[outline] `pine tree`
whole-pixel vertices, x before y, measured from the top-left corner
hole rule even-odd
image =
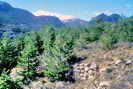
[[[41,35],[37,32],[33,32],[31,35],[32,40],[33,39],[35,46],[37,49],[38,55],[41,55],[42,54],[44,50],[43,45],[43,41]]]
[[[30,36],[26,36],[24,42],[25,40],[25,45],[23,51],[22,49],[19,63],[20,67],[21,65],[24,69],[24,71],[22,71],[22,75],[24,76],[24,81],[28,82],[28,84],[30,79],[31,79],[35,72],[36,67],[40,64],[39,63],[38,59],[36,59],[37,53],[37,48],[35,47],[35,43],[34,42],[31,38]]]
[[[45,31],[41,33],[44,33],[40,35],[43,35],[42,40],[43,38],[44,44],[43,45],[45,49],[44,50],[46,49],[47,51],[49,48],[47,50],[47,47],[52,47],[54,45],[55,39],[56,36],[54,35],[56,35],[55,30],[54,28],[50,26],[46,26],[45,28],[47,28],[43,30]]]
[[[17,65],[18,57],[18,50],[17,50],[15,42],[11,40],[5,36],[6,37],[2,38],[2,40],[0,42],[0,74],[4,71],[11,72],[9,71]]]
[[[43,46],[46,47],[43,49],[47,49],[44,52],[44,58],[46,59],[42,60],[46,63],[47,63],[47,67],[45,71],[44,69],[44,74],[49,77],[53,79],[51,80],[64,80],[66,79],[65,72],[69,70],[69,66],[67,64],[67,60],[72,54],[72,53],[74,42],[70,35],[68,36],[67,36],[63,33],[64,34],[60,34],[56,37],[55,38],[54,45],[51,45],[51,43],[46,43],[48,44]],[[50,41],[47,42],[52,42],[52,38]],[[52,35],[50,36],[55,36],[53,35]]]

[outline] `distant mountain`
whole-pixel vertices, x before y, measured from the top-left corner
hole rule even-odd
[[[63,23],[57,18],[53,16],[48,16],[38,17],[27,11],[23,9],[17,8],[12,7],[11,5],[5,2],[1,1],[0,2],[0,24],[24,24],[28,26],[35,26],[33,27],[38,26],[42,26],[46,24],[53,24],[51,25],[59,27],[63,26]]]
[[[133,16],[129,17],[133,19]]]
[[[57,17],[62,21],[71,19],[75,18],[73,16],[61,15],[60,14],[47,11],[41,10],[39,10],[33,13],[35,16],[52,16]]]
[[[116,22],[120,20],[121,19],[123,18],[118,14],[113,14],[109,16],[110,20],[109,18],[109,22]]]
[[[2,1],[0,1],[0,11],[7,11],[13,7],[9,4]]]
[[[98,21],[109,22],[113,23],[118,21],[123,18],[118,14],[107,15],[103,13],[91,19],[89,23],[92,24],[94,24]]]
[[[35,16],[54,16],[60,19],[62,22],[63,23],[67,26],[72,26],[70,27],[77,26],[83,26],[88,25],[89,22],[76,18],[72,16],[59,15],[59,14],[46,11],[42,10],[39,10],[33,13]]]
[[[51,24],[51,25],[56,27],[60,27],[64,26],[64,25],[60,19],[54,16],[36,16],[31,13],[28,11],[23,9],[17,8],[15,8],[9,4],[5,2],[1,1],[0,2],[0,38],[4,32],[8,33],[8,36],[11,38],[15,37],[15,36],[23,34],[23,33],[35,30],[39,30],[42,27],[47,24]]]
[[[68,16],[60,15],[56,13],[52,13],[47,11],[43,11],[41,10],[34,13],[33,14],[26,10],[18,8],[15,8],[9,4],[5,2],[1,1],[0,2],[0,24],[11,24],[19,26],[19,25],[23,26],[27,26],[31,28],[31,27],[35,28],[39,28],[46,24],[50,24],[56,27],[69,26],[73,27],[74,26],[86,26],[94,24],[96,24],[98,21],[109,22],[113,23],[116,22],[122,18],[123,17],[118,14],[107,15],[103,13],[93,18],[89,21],[82,20],[78,18],[76,18],[72,16]]]
[[[87,21],[75,18],[72,19],[64,20],[63,19],[63,23],[68,26],[72,27],[77,26],[86,26],[90,23]]]
[[[64,26],[64,25],[60,19],[54,16],[36,16],[36,19],[38,26],[41,26],[45,24],[50,24],[56,27],[60,27]]]
[[[0,1],[0,23],[3,24],[30,24],[34,22],[34,19],[36,17],[29,12],[25,10],[17,8],[12,7],[11,5],[5,2]]]

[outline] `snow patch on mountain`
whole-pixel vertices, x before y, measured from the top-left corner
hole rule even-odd
[[[33,13],[35,16],[55,16],[59,18],[60,20],[65,21],[70,20],[76,18],[73,16],[61,15],[61,14],[49,12],[50,11],[39,10]]]

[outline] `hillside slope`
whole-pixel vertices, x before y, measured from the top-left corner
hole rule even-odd
[[[118,47],[113,49],[114,50],[105,51],[100,48],[99,48],[98,44],[93,43],[86,46],[89,48],[85,49],[76,49],[75,51],[77,55],[81,57],[85,57],[87,59],[83,61],[74,65],[74,68],[76,80],[77,82],[75,83],[70,86],[69,85],[70,89],[107,89],[133,89],[133,52],[133,44],[127,43],[122,44],[118,44]]]
[[[96,24],[98,22],[96,21],[108,22],[113,23],[118,21],[123,18],[118,14],[107,15],[103,13],[97,16],[92,18],[89,22],[91,24]]]
[[[34,27],[38,26],[42,26],[46,24],[51,24],[56,27],[60,27],[63,26],[63,23],[57,18],[53,16],[43,16],[43,18],[41,17],[36,16],[31,13],[28,11],[23,9],[17,8],[12,7],[11,5],[5,2],[1,1],[0,2],[0,19],[1,17],[0,23],[3,24],[23,24],[29,26],[34,26]]]
[[[29,86],[33,89],[35,88],[36,89],[46,88],[51,89],[55,88],[56,89],[133,89],[133,49],[133,45],[132,43],[118,44],[118,46],[112,50],[106,51],[100,48],[99,44],[95,43],[91,43],[91,44],[86,45],[86,48],[75,48],[75,52],[76,56],[81,58],[85,58],[85,60],[80,61],[73,65],[73,70],[74,72],[73,77],[75,78],[75,82],[73,83],[69,83],[61,81],[54,82],[50,82],[48,78],[41,78],[36,81],[33,81]],[[28,87],[25,89],[29,89]]]

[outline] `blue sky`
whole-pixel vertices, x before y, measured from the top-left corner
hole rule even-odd
[[[133,0],[3,0],[1,1],[5,1],[16,7],[25,9],[29,11],[34,12],[38,10],[43,10],[51,12],[53,12],[64,15],[68,15],[76,17],[83,19],[88,20],[92,17],[93,17],[98,14],[104,12],[109,14],[114,13],[118,13],[128,16],[133,15]]]

